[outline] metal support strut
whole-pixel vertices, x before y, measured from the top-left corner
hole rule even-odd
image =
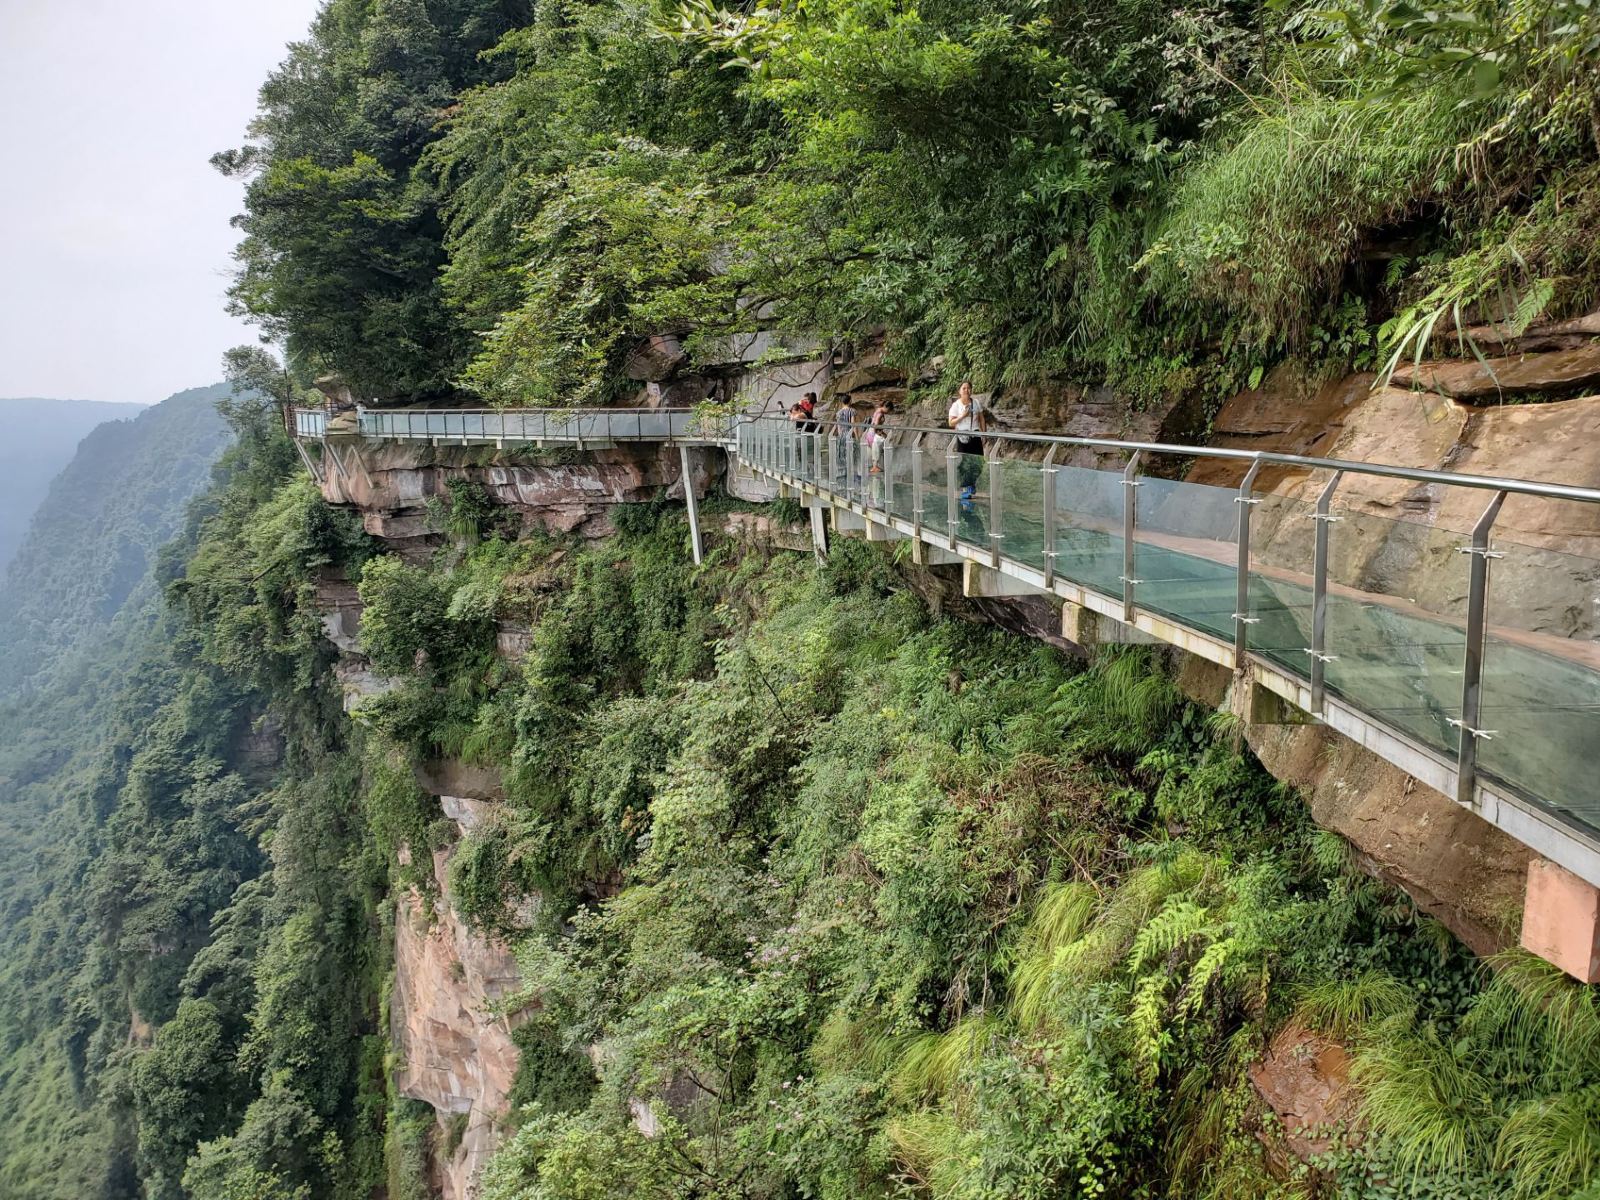
[[[697,565],[701,565],[703,560],[703,549],[701,529],[698,517],[698,504],[695,492],[688,445],[679,443],[681,478],[689,519],[692,543],[693,562]]]
[[[1044,566],[1044,586],[1048,589],[1053,587],[1055,574],[1057,523],[1057,469],[1053,465],[1058,446],[1052,444],[1043,461],[1042,485],[1043,503],[1042,523],[1044,546],[1043,554]]]
[[[921,540],[924,509],[924,451],[922,447],[923,434],[918,433],[912,443],[911,454],[913,535],[916,540]]]
[[[1477,741],[1493,738],[1495,731],[1481,728],[1481,684],[1486,625],[1490,559],[1499,556],[1489,548],[1490,533],[1507,493],[1498,491],[1474,527],[1469,545],[1457,548],[1469,556],[1469,590],[1464,649],[1462,706],[1460,719],[1447,722],[1459,730],[1456,800],[1469,808],[1475,800],[1476,780]]]
[[[946,529],[949,547],[953,550],[956,544],[956,535],[959,524],[959,456],[955,448],[955,437],[952,438],[946,459],[947,473],[947,524]]]
[[[1004,538],[1002,508],[1002,470],[997,456],[987,462],[987,473],[989,492],[991,566],[997,570],[1000,566],[1002,546]],[[986,460],[991,451],[997,448],[993,443],[985,443]]]

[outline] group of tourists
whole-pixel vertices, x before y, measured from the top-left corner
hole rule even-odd
[[[837,399],[830,421],[817,415],[817,393],[808,392],[788,410],[789,420],[800,433],[820,433],[825,424],[831,424],[834,463],[842,464],[849,461],[853,443],[858,442],[865,446],[870,474],[880,474],[882,470],[883,447],[887,444],[887,427],[892,405],[886,400],[880,400],[870,409],[856,403],[850,393],[842,393]]]
[[[882,472],[883,448],[888,438],[888,421],[894,406],[887,400],[880,400],[869,410],[857,404],[849,393],[840,393],[830,421],[818,414],[818,395],[814,392],[807,392],[788,409],[788,418],[797,431],[808,434],[822,433],[824,425],[831,423],[834,463],[848,463],[853,442],[859,441],[866,447],[870,473],[876,475]],[[971,502],[984,469],[984,441],[982,434],[989,429],[988,410],[974,394],[970,382],[963,382],[949,408],[947,418],[949,427],[956,432],[955,449],[960,458],[958,467],[961,501]]]

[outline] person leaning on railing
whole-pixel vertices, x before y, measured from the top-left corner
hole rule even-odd
[[[955,446],[956,453],[961,456],[957,467],[962,500],[972,499],[981,478],[984,464],[984,441],[979,435],[990,427],[987,407],[974,395],[969,381],[963,381],[948,411],[948,426],[956,431]]]
[[[880,474],[882,469],[883,449],[887,436],[887,420],[892,408],[887,400],[880,400],[868,418],[865,439],[870,452],[870,474]]]
[[[815,392],[806,392],[798,403],[803,415],[804,419],[800,430],[805,433],[818,433],[819,425],[816,419],[816,412],[817,396]]]

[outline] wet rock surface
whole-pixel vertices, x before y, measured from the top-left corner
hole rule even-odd
[[[1248,1076],[1258,1095],[1282,1123],[1280,1135],[1262,1135],[1269,1161],[1280,1175],[1330,1149],[1338,1132],[1346,1132],[1356,1113],[1357,1095],[1349,1080],[1350,1056],[1343,1046],[1292,1022],[1273,1040],[1264,1056],[1248,1069]]]

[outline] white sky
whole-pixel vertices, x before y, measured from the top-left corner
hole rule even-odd
[[[265,75],[283,59],[285,43],[305,36],[319,0],[0,0],[0,395],[153,402],[181,389],[217,382],[224,349],[256,338],[254,330],[224,313],[224,298],[237,233],[228,222],[241,206],[241,182],[223,178],[208,165],[210,154],[240,144]]]

